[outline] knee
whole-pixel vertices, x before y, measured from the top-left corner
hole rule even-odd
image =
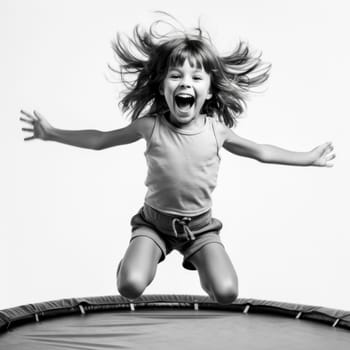
[[[133,273],[135,274],[130,274],[126,276],[119,276],[117,283],[118,290],[121,295],[129,299],[135,299],[141,295],[147,286],[147,283],[144,278],[139,274],[137,274]]]
[[[233,302],[237,299],[238,295],[238,287],[236,283],[227,283],[218,287],[214,290],[213,291],[212,296],[218,303],[223,304],[229,304]]]

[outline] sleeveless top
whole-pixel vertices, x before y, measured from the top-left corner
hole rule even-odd
[[[217,138],[216,125],[217,121],[211,117],[205,117],[205,124],[200,129],[192,131],[177,128],[167,121],[165,117],[161,115],[155,117],[155,123],[150,139],[146,140],[147,144],[145,155],[148,167],[148,173],[145,183],[148,188],[145,200],[146,204],[159,211],[168,214],[187,216],[195,216],[210,210],[212,203],[211,194],[216,186],[220,159],[219,153],[220,145]]]

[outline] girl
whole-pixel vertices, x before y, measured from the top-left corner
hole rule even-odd
[[[146,185],[148,189],[143,206],[131,220],[132,234],[129,246],[117,269],[117,284],[119,292],[127,298],[134,299],[141,295],[154,278],[157,266],[174,248],[184,255],[183,266],[187,269],[198,271],[203,289],[218,303],[232,303],[238,296],[238,283],[234,268],[220,240],[219,233],[222,226],[221,222],[211,216],[211,193],[215,189],[220,160],[219,152],[222,147],[233,154],[251,158],[261,162],[291,165],[332,167],[331,160],[335,158],[331,143],[326,143],[306,152],[296,152],[265,144],[259,144],[241,137],[231,130],[245,106],[246,95],[253,87],[261,85],[268,77],[269,65],[264,64],[260,58],[251,54],[246,44],[242,43],[229,55],[223,57],[217,53],[208,37],[198,28],[192,32],[176,30],[161,36],[153,24],[146,32],[137,26],[134,32],[134,37],[126,42],[118,35],[112,47],[120,61],[120,75],[127,89],[120,103],[124,112],[131,112],[132,121],[127,127],[107,132],[92,130],[71,131],[54,128],[36,110],[32,114],[22,111],[21,120],[31,126],[21,129],[32,134],[24,140],[39,138],[96,150],[131,143],[143,138],[147,144],[145,154],[148,166]]]

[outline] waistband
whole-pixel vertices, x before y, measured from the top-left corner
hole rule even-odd
[[[164,213],[160,212],[146,204],[145,203],[142,212],[145,220],[153,224],[158,230],[167,235],[172,236],[176,238],[185,238],[189,240],[195,240],[195,233],[202,228],[210,223],[212,218],[211,210],[208,211],[197,216],[181,216]]]

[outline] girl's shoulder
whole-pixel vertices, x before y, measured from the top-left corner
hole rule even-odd
[[[148,140],[150,139],[153,132],[156,121],[157,116],[153,114],[149,114],[139,118],[132,122],[132,123],[139,133],[144,139]]]
[[[220,121],[218,118],[214,117],[211,118],[215,129],[216,136],[218,139],[218,143],[221,145],[223,145],[227,138],[230,131],[230,128],[223,123],[225,122]]]

